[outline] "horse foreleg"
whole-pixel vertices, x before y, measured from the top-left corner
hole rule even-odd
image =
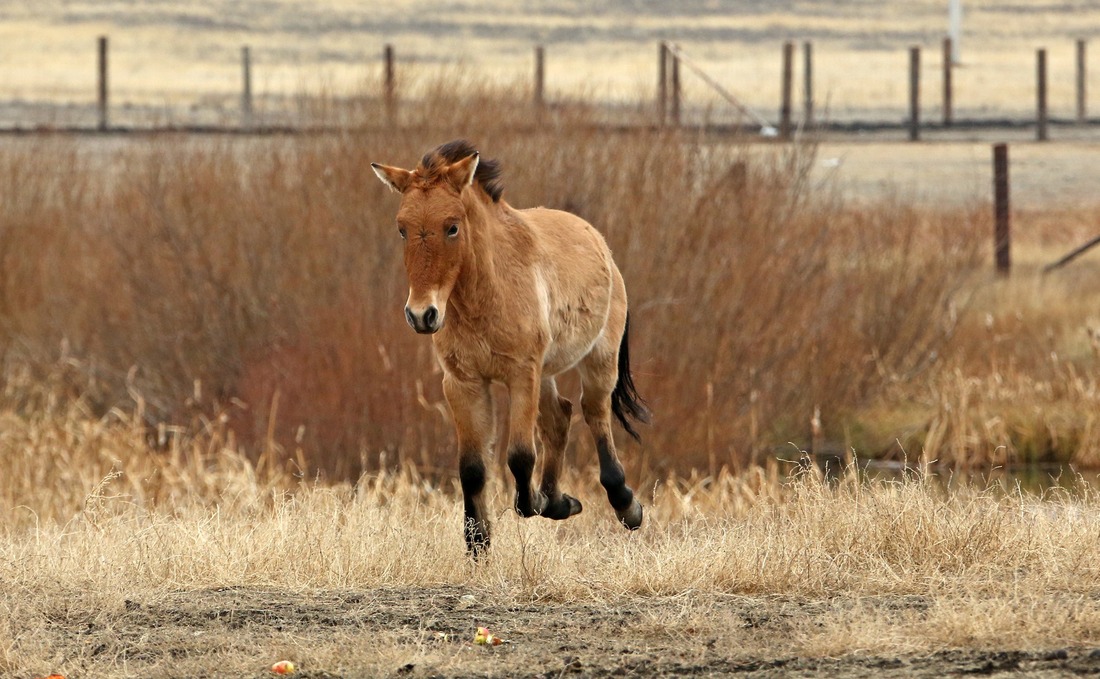
[[[486,480],[485,454],[491,445],[494,433],[495,422],[492,398],[488,382],[462,382],[445,375],[443,382],[444,393],[450,407],[456,429],[459,457],[459,473],[464,499],[464,534],[468,552],[475,557],[490,546],[490,526],[485,505],[484,488]]]
[[[539,398],[539,370],[536,366],[522,369],[508,381],[510,396],[510,409],[508,465],[516,481],[515,511],[525,518],[541,514],[546,505],[546,496],[541,492],[533,489],[532,480],[535,461],[535,429]]]
[[[582,506],[579,500],[561,492],[558,485],[565,450],[568,440],[572,410],[572,402],[559,396],[554,378],[545,376],[540,387],[538,427],[542,445],[542,472],[540,489],[547,499],[547,504],[541,516],[558,520],[565,519],[582,512]]]

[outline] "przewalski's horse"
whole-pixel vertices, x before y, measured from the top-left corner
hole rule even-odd
[[[583,386],[582,410],[599,452],[600,480],[621,523],[631,530],[640,527],[644,511],[627,482],[612,439],[611,414],[637,439],[628,418],[647,422],[648,413],[636,391],[629,370],[627,334],[627,299],[623,279],[602,236],[587,221],[566,212],[542,208],[516,210],[501,198],[500,169],[496,161],[482,161],[468,141],[446,143],[425,155],[414,171],[372,163],[378,178],[402,196],[397,220],[410,287],[404,315],[417,333],[430,334],[444,372],[443,387],[456,427],[465,514],[465,537],[468,549],[475,556],[490,543],[490,529],[483,491],[486,477],[485,456],[494,443],[495,416],[490,386],[493,381],[505,384],[510,392],[508,465],[516,480],[515,510],[521,515],[565,519],[582,511],[581,502],[561,492],[558,486],[573,404],[558,394],[555,376],[576,366]],[[541,437],[543,458],[541,483],[537,491],[531,483],[535,460],[536,427]]]

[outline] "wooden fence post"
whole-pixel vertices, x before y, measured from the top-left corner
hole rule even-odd
[[[791,106],[793,75],[793,62],[794,44],[790,40],[783,43],[782,58],[780,125],[780,138],[785,139],[790,139],[792,130],[791,119]]]
[[[919,119],[920,107],[919,103],[920,85],[920,46],[914,46],[910,48],[909,99],[909,140],[914,141],[919,140]]]
[[[396,111],[395,61],[394,52],[394,48],[392,44],[385,44],[383,53],[384,59],[384,102],[387,124],[393,125],[395,121]]]
[[[812,44],[809,40],[803,43],[804,69],[804,117],[803,124],[805,129],[813,128],[814,120],[813,79],[813,67]]]
[[[658,46],[658,86],[657,97],[658,121],[659,125],[663,127],[666,123],[668,107],[668,48],[666,42],[661,41]]]
[[[943,123],[944,127],[950,127],[953,122],[953,104],[952,75],[953,65],[952,56],[953,50],[951,37],[948,37],[943,40]]]
[[[672,124],[678,128],[681,124],[681,97],[680,60],[678,56],[670,51],[671,63],[671,92],[672,100],[671,112]]]
[[[243,129],[250,129],[253,124],[253,112],[251,71],[250,48],[246,45],[242,47],[242,79],[241,118],[240,124]]]
[[[1084,124],[1087,120],[1086,88],[1087,90],[1086,42],[1083,38],[1076,41],[1076,119],[1078,124]]]
[[[534,101],[536,108],[541,110],[545,104],[544,93],[545,63],[545,51],[543,45],[538,45],[535,49],[535,72]]]
[[[1046,66],[1046,49],[1037,49],[1037,141],[1048,141],[1047,83]]]
[[[1011,266],[1010,249],[1009,181],[1008,158],[1008,148],[1006,143],[997,143],[993,147],[994,216],[995,220],[994,241],[995,265],[997,273],[1001,275],[1008,275]]]
[[[107,62],[108,54],[108,40],[107,36],[100,36],[98,39],[98,129],[104,131],[108,129],[108,66]]]

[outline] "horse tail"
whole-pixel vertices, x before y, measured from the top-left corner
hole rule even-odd
[[[649,423],[650,413],[644,401],[637,392],[630,370],[629,359],[629,313],[624,328],[618,355],[618,379],[611,396],[611,405],[613,413],[627,433],[636,440],[640,442],[640,437],[633,427],[628,418],[643,423]]]

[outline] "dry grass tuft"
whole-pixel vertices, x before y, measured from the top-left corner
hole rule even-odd
[[[123,416],[98,419],[73,408],[37,421],[6,411],[0,449],[2,489],[0,540],[0,672],[20,675],[60,668],[70,675],[123,676],[128,672],[197,673],[213,664],[243,673],[267,659],[290,657],[335,671],[388,672],[410,661],[439,672],[504,671],[547,642],[537,630],[555,615],[592,617],[581,637],[597,644],[605,636],[662,644],[735,658],[788,653],[813,657],[853,653],[923,653],[949,648],[1051,648],[1093,643],[1098,610],[1092,594],[1100,583],[1100,502],[1087,484],[1042,497],[963,486],[948,494],[928,476],[895,483],[868,483],[849,475],[832,485],[809,473],[790,482],[764,469],[738,477],[662,481],[646,489],[647,525],[639,533],[622,532],[603,500],[594,470],[569,476],[566,486],[586,502],[586,512],[565,523],[519,519],[508,509],[510,493],[498,480],[489,490],[497,529],[490,557],[475,565],[465,556],[456,487],[438,488],[410,470],[363,477],[358,483],[328,486],[273,472],[261,474],[212,431],[178,441],[190,454],[150,451],[142,429]],[[461,654],[463,640],[440,646],[436,632],[466,635],[469,618],[493,621],[521,645],[511,660]],[[626,636],[602,625],[625,625]]]

